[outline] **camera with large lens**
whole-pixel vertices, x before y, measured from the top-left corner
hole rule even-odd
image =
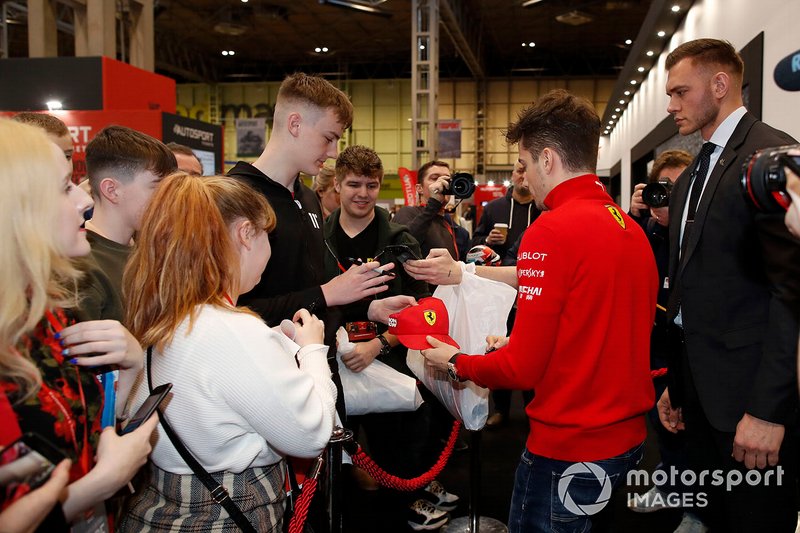
[[[464,172],[457,172],[452,175],[448,186],[442,190],[442,195],[451,195],[458,199],[466,199],[473,195],[475,188],[474,178],[471,174]]]
[[[669,205],[669,199],[673,184],[668,178],[662,178],[657,181],[649,184],[642,190],[642,202],[653,208],[665,207]]]
[[[746,198],[760,211],[768,213],[779,213],[787,210],[791,203],[791,199],[786,190],[787,180],[784,167],[788,167],[800,176],[800,156],[788,156],[787,151],[794,149],[800,149],[800,144],[791,145],[767,148],[754,152],[743,164],[741,175],[741,185]]]

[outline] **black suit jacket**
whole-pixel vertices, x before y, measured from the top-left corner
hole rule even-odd
[[[681,221],[696,160],[684,173],[673,190],[670,208],[670,277],[672,289],[668,310],[669,320],[673,320],[680,307],[691,374],[706,417],[716,430],[733,432],[744,413],[775,423],[788,424],[797,404],[797,349],[800,284],[800,247],[785,227],[782,214],[757,213],[746,200],[742,192],[740,177],[743,162],[757,149],[796,142],[790,136],[763,123],[747,112],[740,121],[712,171],[698,207],[693,228],[683,256],[679,259]],[[671,372],[678,372],[677,364],[671,364]],[[673,396],[682,398],[681,390]]]

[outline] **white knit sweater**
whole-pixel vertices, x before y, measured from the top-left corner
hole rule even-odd
[[[227,471],[238,473],[251,466],[264,466],[278,462],[282,456],[313,457],[320,454],[330,438],[334,422],[336,391],[326,359],[327,347],[316,343],[302,348],[280,333],[275,332],[254,316],[207,305],[201,308],[188,336],[188,318],[180,325],[172,342],[162,353],[154,349],[152,359],[153,387],[169,382],[174,385],[162,408],[165,416],[184,444],[208,472]],[[192,473],[159,425],[154,434],[154,446],[151,459],[161,469],[178,474]],[[148,395],[146,368],[131,394],[129,409],[133,414]],[[300,367],[295,362],[296,352]]]

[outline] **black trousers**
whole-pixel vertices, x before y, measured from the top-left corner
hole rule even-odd
[[[689,466],[696,475],[700,476],[701,472],[708,471],[705,485],[694,485],[695,502],[702,500],[705,492],[709,504],[705,507],[695,507],[689,510],[696,513],[713,532],[747,532],[794,533],[797,522],[797,424],[787,425],[779,456],[779,464],[773,468],[749,470],[731,456],[735,433],[717,430],[708,421],[700,401],[688,364],[688,355],[684,347],[682,351],[682,378],[684,386],[683,417],[686,427],[686,432]],[[710,474],[719,470],[724,481],[718,486],[713,486]]]

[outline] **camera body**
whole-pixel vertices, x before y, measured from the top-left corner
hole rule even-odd
[[[475,188],[474,178],[471,174],[464,172],[457,172],[452,175],[448,186],[442,190],[442,195],[451,195],[458,199],[466,199],[473,195]]]
[[[780,213],[786,211],[791,203],[791,199],[786,190],[787,179],[784,167],[789,166],[796,174],[800,169],[800,156],[790,156],[786,153],[792,149],[800,149],[800,144],[767,148],[754,152],[743,164],[741,174],[741,186],[746,199],[758,210],[767,213]]]
[[[665,207],[669,205],[669,199],[673,185],[673,184],[669,179],[661,178],[657,182],[653,182],[647,185],[642,191],[642,202],[653,208]]]

